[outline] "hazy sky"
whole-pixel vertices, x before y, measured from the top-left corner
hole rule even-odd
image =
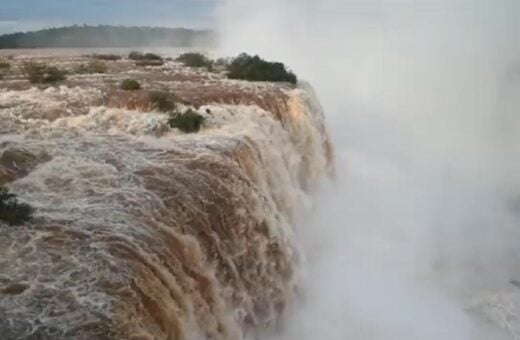
[[[217,1],[212,0],[79,0],[2,0],[0,14],[0,33],[29,30],[46,27],[73,24],[103,24],[177,26],[204,28],[212,26],[213,22],[212,15]]]
[[[250,7],[253,2],[246,0],[93,0],[1,0],[0,11],[0,34],[5,33],[38,29],[53,26],[76,24],[148,25],[155,26],[210,28],[215,26],[215,14],[217,5],[225,3],[238,4],[243,7]],[[483,21],[489,20],[501,23],[504,16],[509,16],[513,13],[520,13],[520,0],[360,0],[342,0],[338,1],[312,0],[279,0],[280,4],[291,5],[297,9],[298,14],[308,12],[312,17],[316,11],[325,11],[330,10],[336,14],[340,13],[350,20],[363,16],[372,16],[380,19],[390,7],[395,12],[417,14],[433,14],[448,7],[457,11],[481,12]],[[249,9],[246,13],[252,13]]]

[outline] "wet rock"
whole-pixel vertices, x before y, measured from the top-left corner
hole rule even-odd
[[[27,150],[20,148],[10,148],[2,151],[0,158],[0,185],[2,185],[27,176],[38,165],[51,159],[50,155],[43,152],[37,153],[33,153]]]
[[[29,287],[29,285],[21,283],[14,283],[16,284],[12,284],[2,289],[1,292],[6,295],[17,295],[21,294],[26,291]]]

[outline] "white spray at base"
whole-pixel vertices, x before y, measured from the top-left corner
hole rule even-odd
[[[518,114],[520,102],[520,3],[513,1],[343,1],[230,1],[220,5],[222,53],[254,52],[268,58],[285,61],[301,76],[313,84],[321,97],[335,144],[337,161],[337,181],[326,184],[316,199],[314,209],[304,216],[298,230],[307,258],[305,296],[279,330],[265,338],[284,339],[433,339],[520,339],[520,151],[520,118]]]

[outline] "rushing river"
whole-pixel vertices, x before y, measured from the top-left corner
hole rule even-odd
[[[104,79],[117,79],[125,61],[114,61],[108,68],[117,72],[103,75],[71,76],[64,85],[44,89],[27,86],[12,73],[0,89],[0,180],[22,199],[37,209],[33,221],[25,226],[0,225],[0,330],[4,339],[241,339],[276,324],[293,303],[301,282],[301,250],[294,236],[298,219],[318,181],[332,173],[333,159],[321,106],[311,87],[303,82],[296,88],[287,85],[261,84],[225,80],[215,75],[181,69],[181,75],[175,73],[179,66],[170,61],[156,77],[167,75],[172,79],[159,84],[176,86],[178,97],[188,96],[196,100],[217,91],[209,102],[193,108],[206,118],[203,129],[197,134],[185,134],[168,126],[168,116],[159,112],[104,106],[107,101]],[[121,76],[143,77],[143,86],[152,87],[156,79],[146,72],[130,69]],[[47,60],[64,67],[78,61],[61,55]]]

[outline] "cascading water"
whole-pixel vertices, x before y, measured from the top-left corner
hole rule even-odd
[[[249,336],[264,339],[307,340],[507,340],[520,338],[520,206],[519,135],[519,1],[423,0],[413,1],[300,0],[218,1],[222,55],[234,55],[245,51],[288,63],[299,76],[310,79],[323,100],[336,148],[336,169],[318,104],[308,88],[291,90],[283,86],[248,86],[199,72],[170,75],[170,63],[143,78],[155,80],[154,86],[171,89],[207,118],[205,129],[193,137],[171,132],[163,115],[147,111],[146,98],[113,91],[107,100],[97,77],[76,77],[66,88],[1,91],[0,181],[39,209],[33,224],[19,228],[0,226],[0,334],[8,338],[236,339]],[[338,181],[324,184],[310,200],[307,194],[315,190],[316,181],[335,171]],[[125,62],[111,64],[127,77],[140,74]],[[8,78],[9,87],[25,86]]]
[[[320,106],[310,86],[303,84],[303,88],[292,89],[269,85],[248,85],[255,101],[263,99],[254,92],[278,93],[278,100],[264,103],[275,109],[270,112],[247,102],[235,105],[219,104],[202,105],[197,109],[207,120],[201,133],[188,135],[168,130],[166,115],[99,106],[103,101],[102,92],[90,87],[11,90],[0,90],[0,155],[12,155],[1,165],[10,189],[37,209],[34,221],[23,228],[0,225],[0,327],[3,339],[238,339],[260,328],[275,324],[290,304],[298,285],[298,250],[294,238],[295,219],[314,183],[331,171],[333,159]]]
[[[252,1],[227,0],[220,2],[216,12],[221,34],[220,52],[225,55],[247,52],[275,60],[283,60],[301,76],[310,80],[322,99],[335,148],[337,181],[327,186],[318,194],[312,211],[304,215],[298,236],[307,256],[304,299],[281,331],[265,338],[285,340],[439,340],[507,340],[520,338],[520,204],[520,175],[519,64],[520,2],[507,0],[485,1],[420,0],[414,1],[384,0],[272,0]]]

